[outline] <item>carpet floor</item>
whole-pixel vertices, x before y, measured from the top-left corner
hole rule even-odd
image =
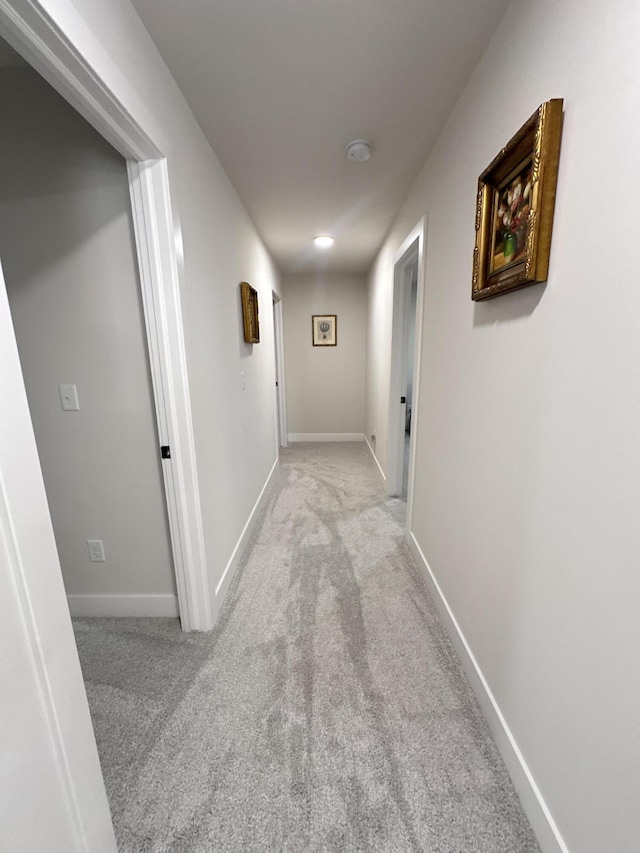
[[[360,444],[294,444],[282,452],[277,481],[227,597],[215,630],[208,634],[182,634],[175,619],[80,619],[73,622],[120,853],[224,851],[424,851],[431,853],[524,853],[539,850],[516,794],[424,584],[403,540],[404,502],[384,497],[366,449]]]

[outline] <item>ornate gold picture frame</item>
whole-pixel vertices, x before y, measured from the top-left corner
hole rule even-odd
[[[485,300],[547,279],[556,190],[563,117],[563,99],[553,99],[541,105],[479,177],[476,216],[476,240],[473,259],[472,300]]]
[[[244,338],[247,343],[259,343],[260,339],[258,301],[258,296],[257,291],[246,282],[241,282],[240,284],[244,332]]]

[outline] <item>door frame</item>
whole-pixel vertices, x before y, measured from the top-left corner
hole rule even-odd
[[[407,274],[417,255],[417,287],[415,329],[413,392],[412,399],[412,418],[407,501],[407,530],[411,526],[413,503],[413,485],[419,420],[420,364],[422,345],[425,267],[426,226],[427,221],[424,215],[405,238],[393,257],[393,290],[390,401],[389,412],[389,470],[387,480],[387,492],[391,495],[401,494],[403,481],[405,422],[406,407],[399,401],[406,393],[406,373],[408,338],[408,310],[411,293],[411,283]]]
[[[171,458],[162,461],[163,476],[180,616],[183,630],[210,630],[213,626],[201,514],[180,295],[180,271],[175,242],[177,232],[171,205],[168,165],[161,148],[110,89],[97,70],[88,64],[60,27],[35,0],[0,0],[0,34],[126,159],[159,443],[171,447]]]
[[[0,410],[0,580],[3,614],[0,631],[6,653],[0,656],[0,666],[9,686],[0,717],[11,747],[6,756],[4,796],[0,809],[2,840],[7,829],[33,849],[115,853],[116,844],[63,583],[4,283],[0,289],[0,379],[10,404]],[[0,0],[0,34],[129,161],[129,178],[160,442],[171,444],[172,459],[163,462],[180,609],[184,629],[212,628],[209,587],[207,578],[180,301],[181,270],[175,245],[176,231],[169,192],[168,166],[161,147],[141,126],[72,42],[74,31],[87,38],[86,23],[69,2],[54,8],[61,25],[49,14],[50,0]],[[27,766],[37,759],[37,785]]]
[[[276,404],[277,434],[278,447],[287,447],[288,443],[286,408],[286,396],[284,366],[284,347],[282,299],[276,292],[272,290],[274,329],[275,363],[276,367]]]

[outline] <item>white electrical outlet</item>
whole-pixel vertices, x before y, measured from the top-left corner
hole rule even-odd
[[[101,540],[88,540],[87,543],[89,551],[90,559],[93,562],[105,562],[105,555],[103,541]]]

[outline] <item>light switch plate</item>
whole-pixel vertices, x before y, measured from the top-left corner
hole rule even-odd
[[[62,409],[66,411],[76,411],[80,409],[79,404],[76,385],[72,384],[61,384],[59,387],[62,406]]]

